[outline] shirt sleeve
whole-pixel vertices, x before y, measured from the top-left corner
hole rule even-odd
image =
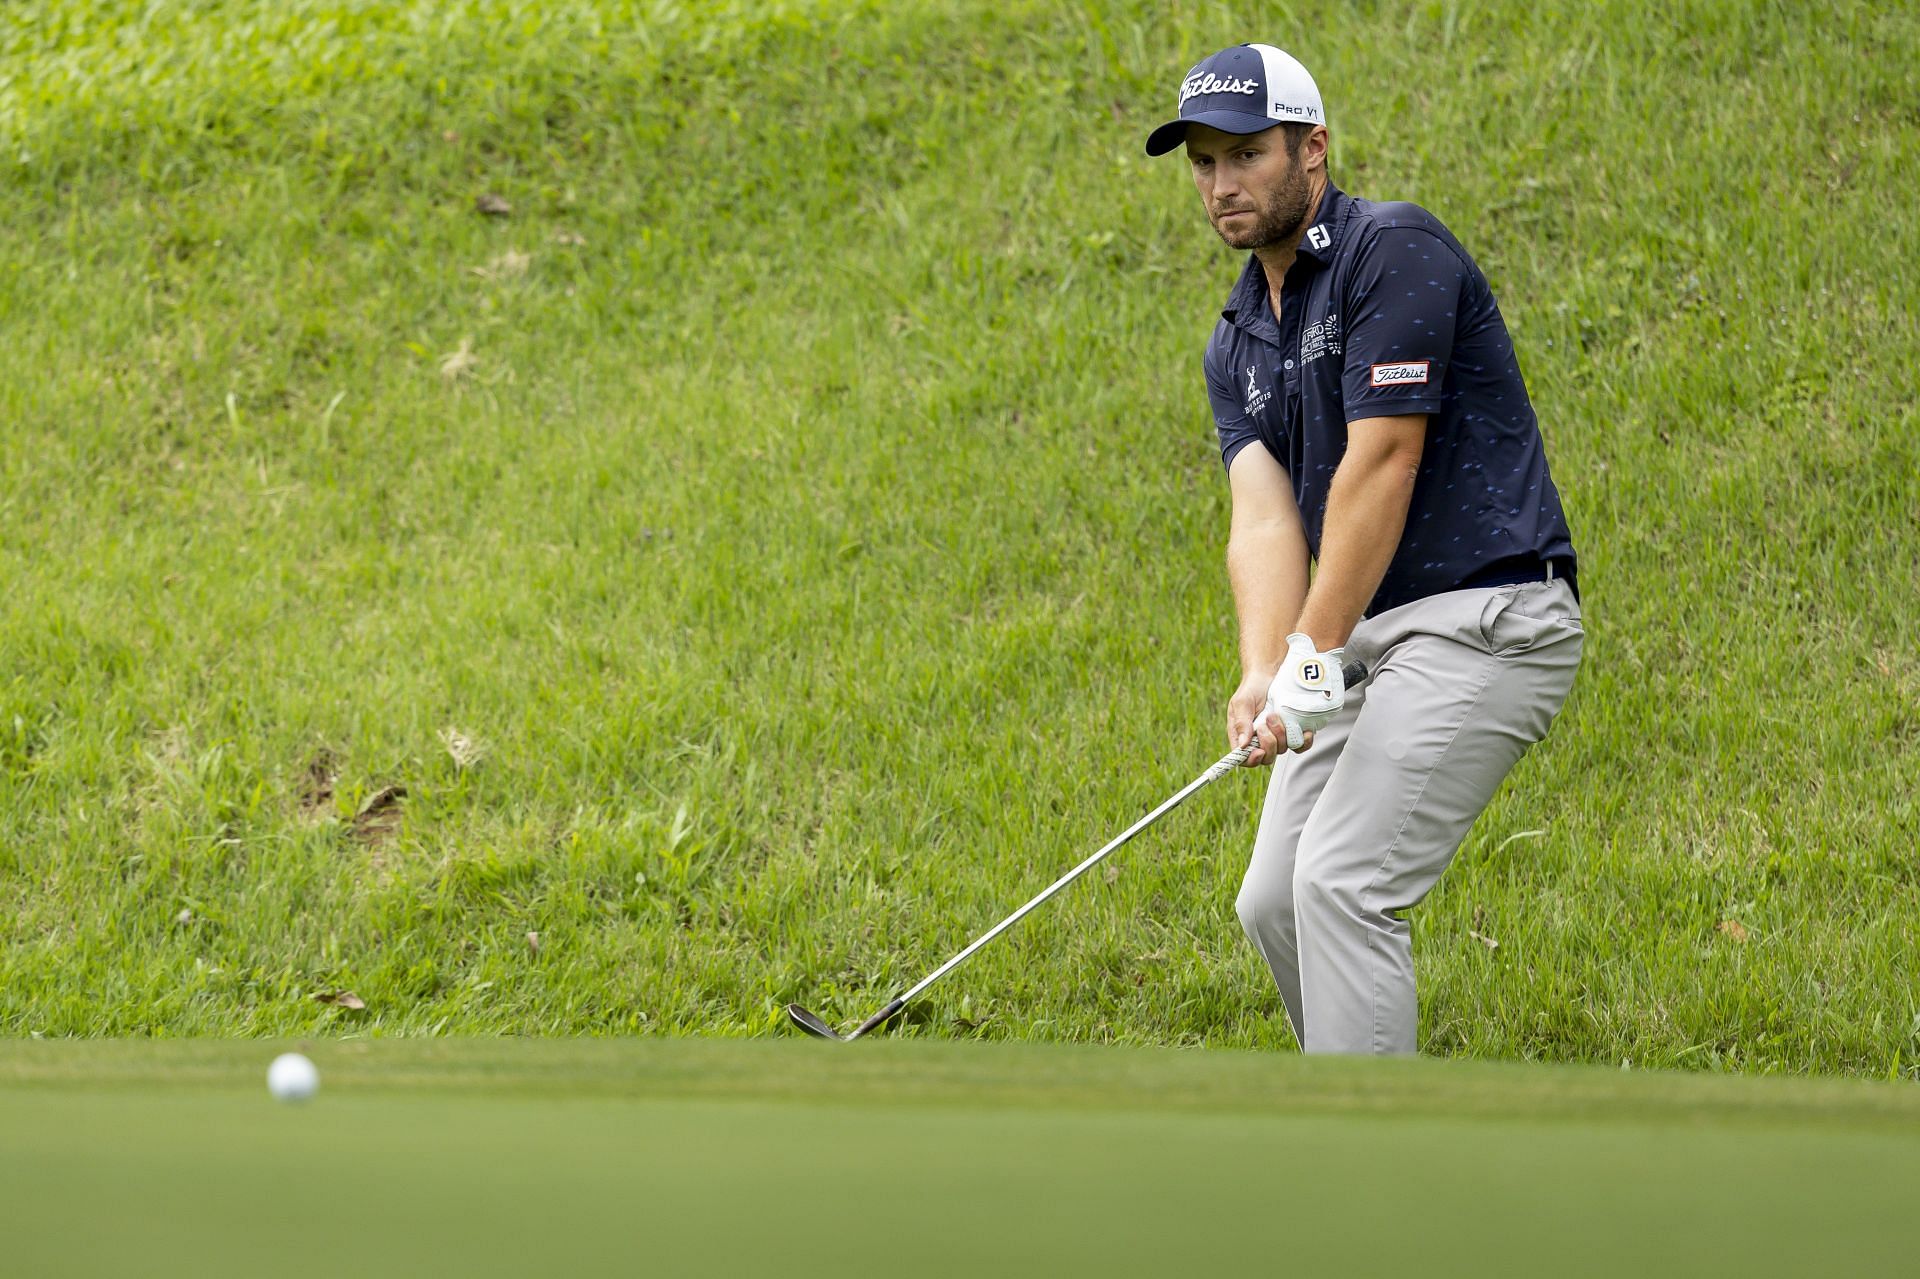
[[[1344,299],[1343,399],[1345,420],[1413,413],[1438,414],[1445,400],[1442,391],[1453,346],[1459,307],[1470,280],[1467,266],[1444,240],[1423,229],[1386,227],[1357,255]]]
[[[1215,422],[1223,465],[1229,469],[1237,453],[1259,438],[1256,426],[1247,414],[1226,366],[1226,351],[1220,335],[1217,331],[1209,344],[1203,361],[1208,395]]]

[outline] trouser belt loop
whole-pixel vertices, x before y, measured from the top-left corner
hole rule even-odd
[[[1550,583],[1556,579],[1555,564],[1553,560],[1549,559],[1545,561],[1545,581]]]

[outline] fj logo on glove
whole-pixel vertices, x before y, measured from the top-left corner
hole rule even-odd
[[[1321,682],[1323,677],[1323,667],[1318,661],[1310,661],[1302,664],[1300,671],[1300,677],[1303,683],[1310,684],[1317,684]]]

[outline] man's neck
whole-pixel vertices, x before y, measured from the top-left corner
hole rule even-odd
[[[1279,313],[1279,300],[1285,278],[1296,258],[1299,243],[1308,229],[1318,221],[1318,213],[1328,185],[1326,177],[1323,173],[1311,180],[1311,196],[1308,212],[1293,235],[1283,242],[1254,249],[1253,253],[1260,260],[1268,285],[1276,317]]]

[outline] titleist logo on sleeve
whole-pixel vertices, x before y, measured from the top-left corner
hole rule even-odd
[[[1414,361],[1397,363],[1376,363],[1371,366],[1371,386],[1376,388],[1388,386],[1429,383],[1430,361]]]
[[[1224,93],[1254,94],[1260,92],[1261,87],[1257,79],[1223,78],[1208,73],[1203,75],[1189,77],[1183,84],[1180,99],[1181,106],[1191,97],[1203,94]]]

